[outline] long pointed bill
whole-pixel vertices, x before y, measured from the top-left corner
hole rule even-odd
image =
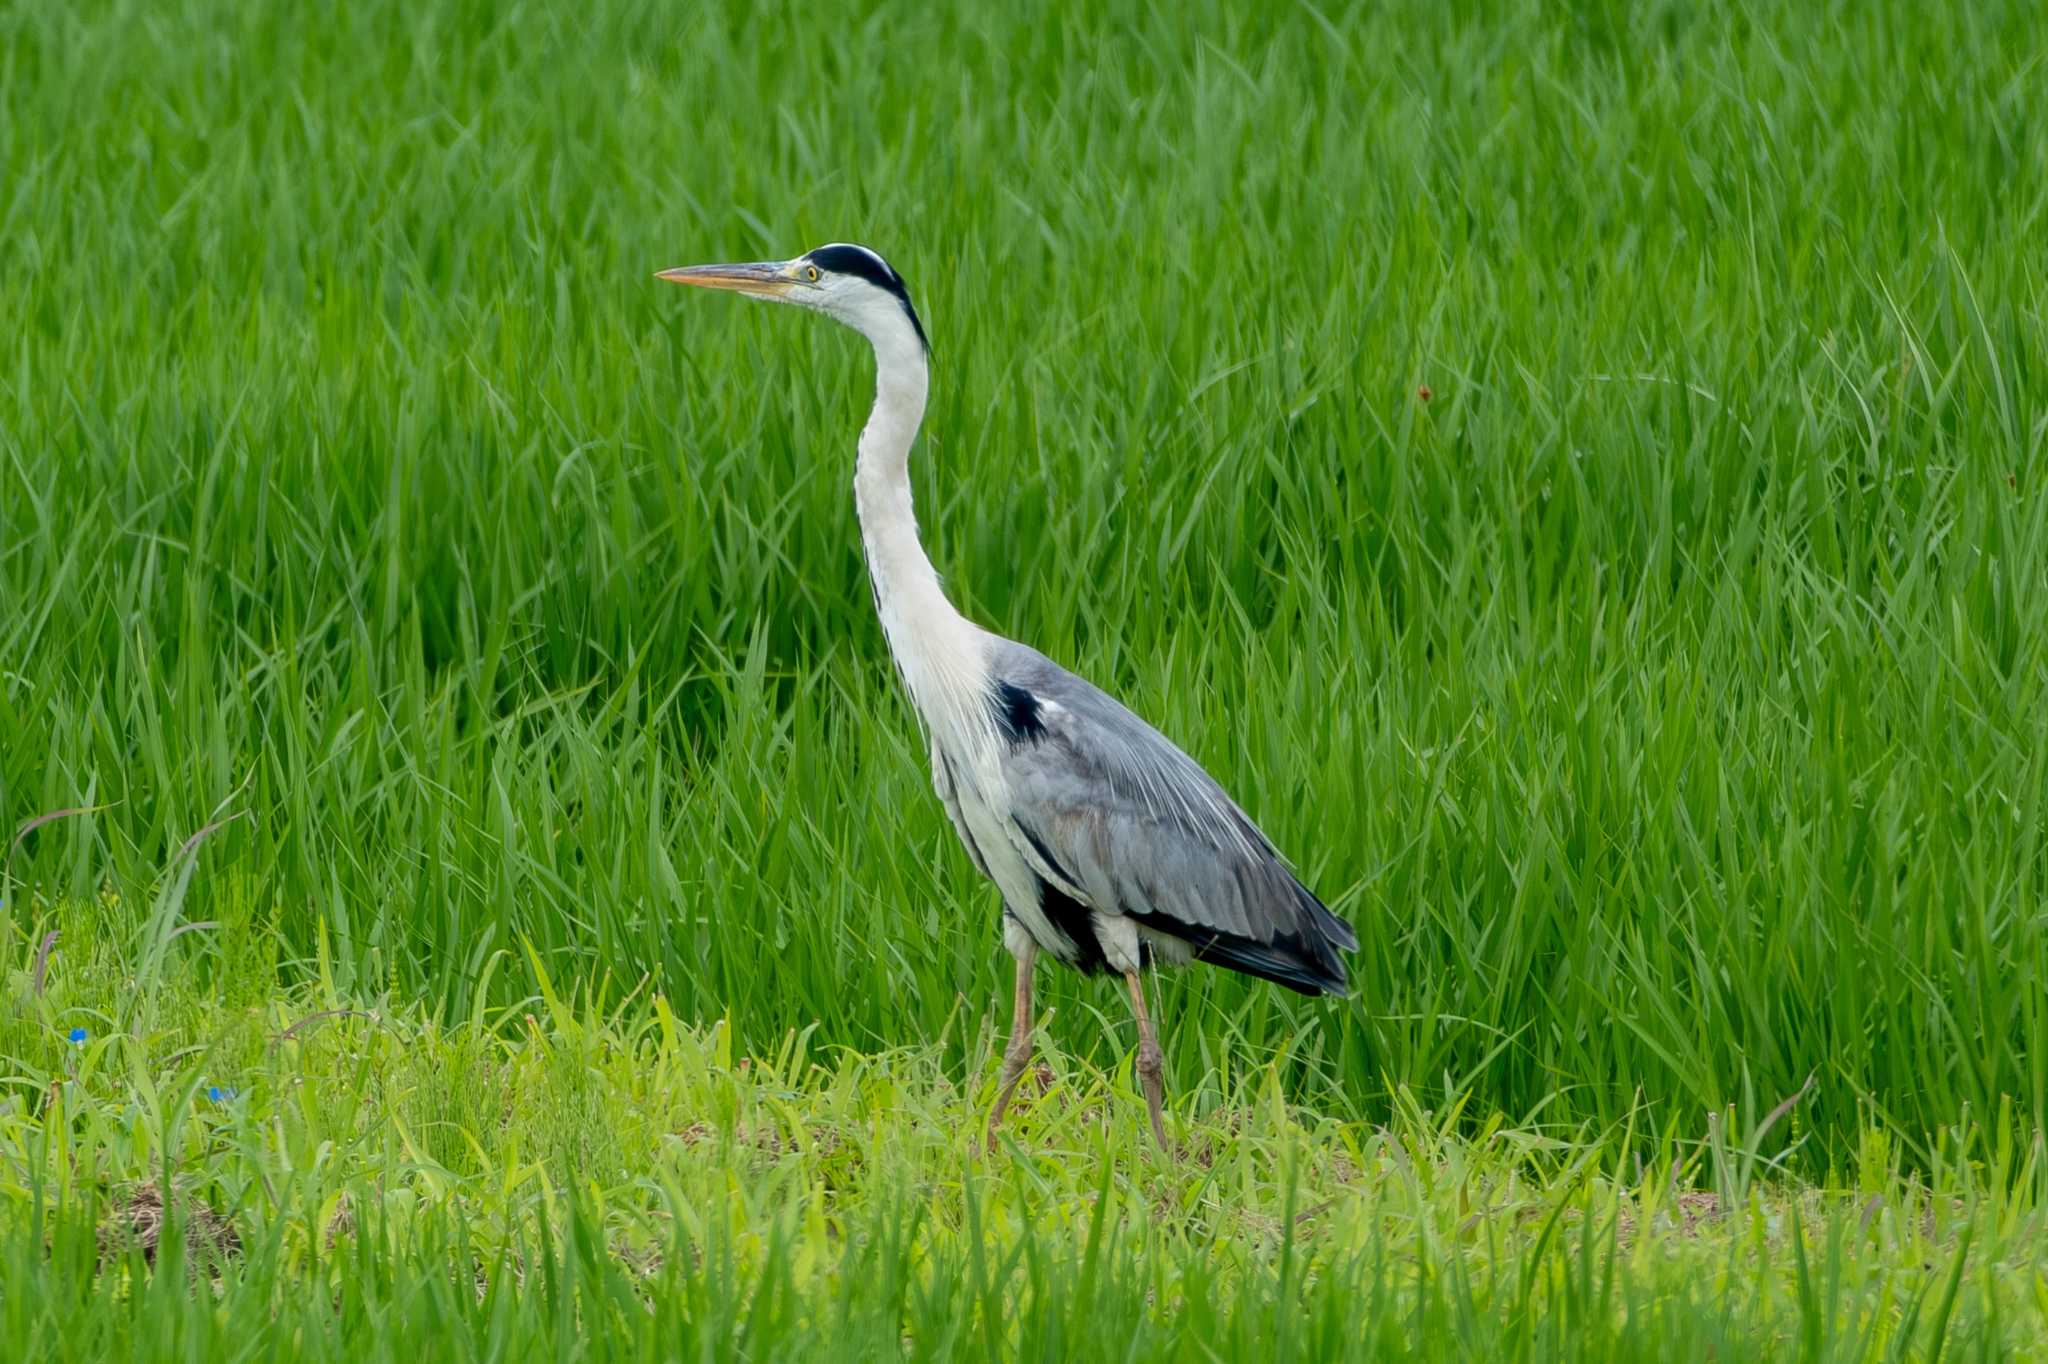
[[[787,262],[757,262],[759,263],[706,265],[670,269],[658,272],[656,278],[682,284],[735,292],[754,297],[775,299],[784,297],[796,284]]]

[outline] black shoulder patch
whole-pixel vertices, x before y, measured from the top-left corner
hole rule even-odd
[[[853,244],[835,243],[808,252],[805,259],[824,270],[859,278],[893,295],[899,302],[924,348],[929,352],[930,347],[919,318],[912,305],[903,279],[884,259],[870,249]]]
[[[1009,743],[1017,745],[1038,741],[1046,735],[1038,699],[1028,690],[1006,681],[997,681],[989,695],[991,713],[1000,732]]]

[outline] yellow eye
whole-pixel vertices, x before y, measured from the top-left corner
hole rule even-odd
[[[820,271],[814,264],[805,268],[804,275],[807,282],[816,283],[820,278]]]

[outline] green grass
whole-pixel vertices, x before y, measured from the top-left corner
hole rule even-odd
[[[0,1021],[0,1046],[17,1075],[0,1115],[0,1328],[21,1358],[621,1358],[1634,1359],[1987,1360],[2048,1350],[2048,1162],[2038,1145],[1981,1169],[1947,1143],[1925,1178],[1875,1129],[1832,1190],[1774,1176],[1750,1134],[1717,1143],[1659,1143],[1640,1164],[1624,1137],[1569,1143],[1397,1099],[1379,1122],[1338,1121],[1289,1103],[1277,1064],[1234,1073],[1206,1112],[1175,1125],[1176,1159],[1156,1155],[1128,1065],[1108,1073],[1056,1046],[1028,1085],[1001,1149],[982,1155],[979,1122],[994,1094],[993,1055],[977,1042],[969,1085],[930,1043],[865,1054],[824,1047],[807,1031],[749,1055],[725,1021],[693,1026],[658,1000],[563,995],[542,971],[534,998],[442,1022],[414,1003],[351,1000],[322,979],[281,994],[254,973],[210,988],[169,976],[134,994],[122,1017],[99,1016],[132,964],[81,912],[64,919],[72,960]],[[120,1236],[146,1185],[176,1190],[172,1212],[234,1228],[235,1254],[218,1231],[158,1233],[154,1269]],[[32,976],[33,954],[8,953],[7,968]]]
[[[644,1038],[658,994],[684,1031],[760,1055],[801,1033],[811,1054],[977,1084],[1009,992],[994,902],[945,825],[871,615],[847,483],[870,375],[858,340],[820,321],[659,287],[659,267],[867,240],[906,274],[935,345],[934,403],[914,470],[928,543],[962,606],[1119,692],[1220,776],[1362,938],[1349,998],[1313,1003],[1205,972],[1159,990],[1176,1120],[1213,1127],[1270,1077],[1289,1104],[1354,1134],[1427,1110],[1461,1143],[1509,1130],[1628,1169],[1746,1135],[1810,1080],[1752,1155],[1818,1198],[1856,1181],[1874,1139],[1911,1178],[2018,1170],[2048,1124],[2048,188],[2048,38],[2032,5],[1634,5],[678,7],[616,0],[557,10],[454,0],[319,7],[0,3],[0,837],[63,810],[6,849],[15,1118],[59,1141],[39,1080],[66,1056],[29,977],[40,932],[64,926],[46,973],[122,1059],[122,1084],[162,1091],[188,1062],[153,1049],[157,998],[367,1002],[457,1047],[503,1038],[542,970],[574,998],[610,979],[623,1036]],[[1054,978],[1048,1041],[1084,1077],[1125,1064],[1129,1038],[1114,990]],[[1231,1272],[1216,1309],[1256,1333],[1278,1283]],[[673,1180],[620,1154],[609,1179]],[[1481,1272],[1439,1242],[1418,1263]],[[550,1180],[595,1157],[553,1150]]]

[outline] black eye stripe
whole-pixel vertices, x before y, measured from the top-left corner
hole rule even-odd
[[[929,344],[901,276],[877,254],[866,248],[846,243],[835,243],[812,250],[803,258],[812,265],[824,270],[861,279],[893,295],[900,303],[922,343],[929,349]]]
[[[845,244],[834,244],[811,251],[805,259],[821,268],[863,279],[901,297],[907,294],[901,277],[878,255],[862,247]]]

